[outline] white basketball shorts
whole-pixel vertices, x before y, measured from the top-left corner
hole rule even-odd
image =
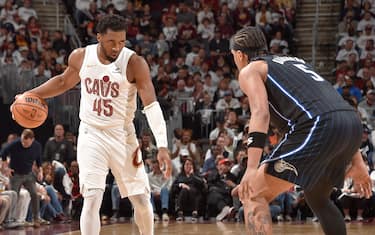
[[[119,188],[121,196],[124,197],[146,193],[150,192],[148,177],[145,170],[143,163],[137,166],[133,162],[135,156],[137,162],[142,162],[142,157],[140,151],[134,154],[138,147],[138,142],[135,133],[128,134],[121,128],[99,129],[82,122],[80,122],[79,133],[77,147],[77,159],[79,166],[79,172],[80,188],[82,195],[90,189],[105,189],[105,183],[108,172],[110,168]]]

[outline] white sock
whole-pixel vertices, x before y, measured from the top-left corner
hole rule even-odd
[[[81,234],[84,235],[99,235],[100,229],[100,219],[99,212],[104,192],[102,189],[89,189],[83,193],[84,200],[80,220],[80,226]]]
[[[154,225],[153,210],[149,194],[141,194],[139,195],[129,196],[129,200],[130,200],[134,208],[134,216],[135,222],[137,225],[141,235],[153,235],[154,233]]]

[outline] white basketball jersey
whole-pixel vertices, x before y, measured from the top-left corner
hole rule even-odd
[[[86,46],[83,63],[79,73],[81,80],[81,89],[80,116],[81,121],[93,126],[103,129],[102,128],[131,126],[136,108],[136,100],[137,92],[135,84],[129,83],[126,75],[126,71],[129,59],[135,52],[129,49],[124,47],[116,60],[112,63],[106,65],[101,63],[97,55],[97,44]]]

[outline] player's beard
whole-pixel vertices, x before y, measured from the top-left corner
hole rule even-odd
[[[115,58],[111,57],[113,56],[108,55],[107,51],[105,50],[103,46],[100,45],[100,50],[102,53],[105,59],[106,60],[110,62],[111,63],[113,63],[118,57],[118,56],[117,54]]]
[[[111,63],[115,61],[117,59],[118,55],[114,58],[113,57],[108,55],[106,52],[106,51],[103,50],[104,53],[103,53],[106,59],[107,60]]]

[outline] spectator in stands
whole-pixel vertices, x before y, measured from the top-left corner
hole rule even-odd
[[[349,59],[349,55],[353,53],[354,54],[359,58],[358,53],[355,49],[355,47],[353,39],[350,38],[349,37],[345,43],[345,44],[344,48],[339,51],[336,57],[336,61],[340,61],[344,60],[348,61]]]
[[[2,208],[1,204],[0,207],[0,225],[1,227],[1,223],[4,228],[13,228],[17,227],[21,225],[21,223],[17,222],[16,215],[16,213],[18,197],[16,192],[12,190],[8,190],[9,188],[9,178],[4,175],[0,171],[0,198],[6,199],[6,201]],[[6,206],[7,203],[9,203],[9,207],[7,209]]]
[[[203,166],[201,169],[201,175],[206,178],[210,175],[212,171],[216,171],[216,165],[219,160],[224,158],[223,154],[224,150],[222,146],[221,145],[217,145],[215,141],[214,143],[211,144],[209,149],[206,152],[204,161]]]
[[[277,31],[273,39],[271,40],[270,44],[270,48],[271,48],[275,45],[277,45],[279,50],[276,54],[288,55],[287,54],[289,53],[289,49],[288,42],[284,40],[283,39],[282,33],[281,31]]]
[[[349,30],[355,32],[357,31],[358,22],[357,18],[354,18],[354,12],[352,11],[348,11],[345,16],[343,20],[339,22],[338,29],[339,36],[344,36],[348,34]]]
[[[203,96],[197,100],[196,101],[195,109],[197,113],[198,112],[202,110],[207,110],[207,109],[211,110],[214,109],[211,96],[209,92],[205,90],[205,86],[203,84]]]
[[[173,48],[178,35],[178,30],[176,25],[172,17],[169,16],[166,20],[166,22],[163,27],[162,29],[163,33],[165,36],[166,41],[169,43],[169,47],[172,48]]]
[[[237,114],[236,110],[229,108],[227,111],[227,116],[225,126],[233,131],[235,135],[235,141],[237,140],[238,136],[243,129],[243,125],[240,122],[238,118],[238,114]]]
[[[39,24],[37,20],[38,19],[33,16],[31,16],[28,21],[26,27],[29,34],[32,39],[36,39],[37,40],[41,38],[42,34],[41,26]]]
[[[196,107],[197,103],[198,103],[204,99],[205,92],[204,89],[203,83],[201,79],[200,80],[200,75],[201,76],[199,72],[197,72],[196,75],[199,76],[199,78],[196,80],[193,79],[195,78],[191,78],[192,81],[194,85],[192,95],[193,99],[194,98],[195,105],[194,107],[196,111],[197,109]]]
[[[12,204],[10,208],[10,213],[8,213],[5,223],[3,226],[7,228],[12,228],[18,226],[22,226],[27,225],[27,222],[25,221],[28,210],[30,203],[31,198],[29,193],[26,189],[22,188],[21,189],[19,193],[20,194],[15,193],[16,195],[15,203],[16,203],[15,207],[14,209]],[[4,192],[16,192],[11,190],[9,177],[7,177],[8,173],[9,172],[0,171],[0,180],[3,184],[4,188],[6,191]],[[9,195],[7,196],[14,197],[14,195],[13,195]],[[15,139],[14,140],[10,142],[10,143],[14,141]],[[1,167],[0,167],[1,170],[3,168]],[[9,167],[8,170],[10,170]],[[2,164],[1,162],[0,165]]]
[[[32,166],[35,160],[38,167],[38,180],[41,180],[43,176],[41,166],[41,145],[34,138],[34,133],[31,129],[26,129],[21,133],[21,138],[16,140],[10,144],[5,148],[1,150],[0,155],[3,161],[2,164],[2,170],[4,171],[8,166],[6,161],[6,157],[9,156],[10,158],[9,168],[11,169],[12,175],[10,179],[10,183],[11,189],[15,191],[19,194],[22,185],[28,190],[31,196],[32,210],[33,217],[34,227],[40,227],[39,206],[35,183],[35,178],[32,172]]]
[[[217,170],[210,173],[207,180],[208,185],[207,206],[207,212],[209,217],[216,217],[216,221],[221,221],[234,211],[231,193],[231,191],[236,185],[236,177],[230,173],[230,169],[232,165],[231,161],[225,157],[224,159],[217,161]]]
[[[40,214],[42,218],[48,221],[61,222],[67,221],[67,219],[64,214],[62,206],[58,198],[58,196],[55,189],[54,189],[52,185],[42,185],[38,183],[37,184],[37,190],[39,195],[41,199],[41,203]]]
[[[6,215],[9,213],[10,204],[11,204],[10,198],[6,195],[4,195],[0,194],[0,227],[1,225],[5,219]],[[1,230],[1,226],[0,228]]]
[[[289,48],[293,43],[293,30],[291,25],[287,23],[283,15],[278,18],[278,21],[274,22],[271,26],[272,27],[272,31],[271,35],[275,35],[277,31],[278,32],[281,32],[282,36],[282,39],[286,40],[287,44],[288,42]]]
[[[229,40],[225,38],[222,37],[220,29],[216,28],[215,29],[214,37],[209,43],[209,49],[210,53],[209,53],[212,58],[214,58],[220,55],[224,55],[223,56],[227,55],[229,46]]]
[[[362,99],[362,94],[359,88],[354,85],[353,83],[353,79],[348,76],[345,76],[345,84],[343,87],[339,88],[338,87],[338,92],[344,97],[353,97],[356,99],[356,103],[360,102]]]
[[[184,24],[189,23],[193,26],[194,25],[196,25],[196,15],[191,9],[189,5],[184,2],[179,2],[177,15],[176,16],[176,20],[178,28],[181,28],[183,23]],[[184,34],[179,34],[182,35]]]
[[[373,81],[373,78],[371,77],[370,80],[368,80],[364,79],[364,83],[365,81],[362,92],[363,96],[366,96],[367,91],[374,89],[375,89]],[[371,76],[371,72],[370,75]]]
[[[240,108],[241,107],[240,103],[238,99],[233,97],[232,91],[229,89],[223,93],[223,97],[218,100],[215,107],[217,112],[225,111],[229,109],[236,110]]]
[[[54,128],[54,136],[49,139],[46,143],[45,145],[43,157],[44,161],[47,161],[51,162],[54,160],[58,161],[62,163],[66,166],[68,166],[73,159],[73,148],[72,143],[66,140],[64,135],[65,133],[64,126],[61,124],[56,124]]]
[[[4,23],[11,22],[13,21],[13,17],[17,12],[13,5],[13,0],[6,0],[6,1],[3,8],[1,9],[0,14],[0,21]]]
[[[229,40],[230,36],[233,35],[234,31],[233,26],[227,20],[227,19],[226,15],[219,15],[217,18],[216,30],[217,29],[219,29],[221,34],[222,38]]]
[[[279,205],[281,210],[279,215],[277,216],[277,220],[280,221],[291,221],[292,219],[291,215],[292,213],[292,206],[293,200],[292,195],[291,193],[287,191],[279,195],[274,199],[277,201],[278,201],[278,205]]]
[[[238,111],[238,117],[241,123],[244,124],[249,120],[250,116],[250,109],[248,100],[247,96],[245,96],[240,99],[241,108]]]
[[[239,184],[242,177],[245,172],[247,165],[247,158],[248,158],[246,150],[247,149],[239,148],[240,149],[235,152],[235,164],[231,167],[230,171],[236,178],[236,183]]]
[[[163,33],[159,33],[158,40],[156,41],[152,50],[153,51],[153,55],[160,57],[166,52],[168,52],[170,47],[169,46],[165,36]]]
[[[126,8],[122,11],[120,11],[120,15],[122,15],[128,23],[131,22],[132,19],[137,18],[137,16],[136,12],[134,8],[134,5],[132,1],[127,1],[126,4]]]
[[[45,65],[42,61],[34,70],[33,73],[33,84],[31,85],[39,85],[43,83],[49,79],[51,75],[51,73],[48,69],[47,71]],[[45,158],[44,160],[46,160]]]
[[[143,161],[145,162],[146,172],[150,172],[152,169],[152,161],[156,159],[157,149],[152,140],[152,135],[149,130],[144,130],[141,135],[140,146],[140,150],[142,154]]]
[[[362,2],[361,11],[361,15],[368,11],[371,12],[371,13],[374,18],[375,14],[375,9],[373,5],[375,2],[372,0],[365,0],[363,1]]]
[[[183,221],[184,217],[184,214],[191,213],[193,222],[196,222],[198,218],[198,212],[203,194],[205,189],[205,184],[202,178],[196,174],[194,162],[191,158],[186,158],[182,165],[181,172],[176,178],[172,186],[171,200],[177,200],[177,209],[176,207],[177,216],[176,221]]]
[[[244,5],[244,1],[243,0],[239,0],[236,7],[233,12],[234,20],[235,23],[236,21],[236,30],[237,30],[243,27],[249,26],[253,24],[249,11]],[[258,21],[260,21],[261,20],[257,18]],[[258,23],[260,22],[256,22]]]
[[[23,3],[23,7],[22,5],[19,9],[18,7],[18,14],[22,19],[24,22],[28,22],[29,18],[33,16],[33,17],[38,18],[35,9],[32,8],[32,1],[30,0],[24,0]]]
[[[172,149],[172,158],[175,158],[183,154],[181,153],[183,152],[187,152],[183,150],[187,150],[188,154],[188,155],[194,162],[196,164],[200,163],[200,159],[199,152],[196,145],[192,140],[192,132],[194,132],[190,129],[183,129],[182,132],[181,140],[174,143]]]
[[[79,179],[78,174],[79,176],[79,167],[77,161],[73,160],[71,163],[68,174],[73,184],[72,187],[72,194],[71,192],[72,200],[72,208],[71,213],[72,219],[78,220],[80,217],[81,212],[83,204],[83,198],[80,192],[80,188]]]
[[[215,118],[216,124],[216,128],[211,131],[209,135],[209,137],[210,143],[211,143],[219,137],[220,133],[225,132],[233,139],[234,137],[235,136],[233,131],[225,126],[225,121],[226,123],[225,116],[223,113],[216,113]]]
[[[371,135],[371,131],[366,124],[363,124],[363,128],[362,141],[360,149],[363,157],[368,164],[370,171],[374,170],[375,165],[374,164],[374,146],[372,142]]]
[[[190,21],[183,21],[182,23],[181,21],[178,31],[178,37],[177,35],[180,56],[181,55],[185,56],[187,52],[191,50],[191,46],[196,43],[197,43],[197,36],[198,36],[196,28],[194,24]]]
[[[230,82],[228,78],[223,78],[225,79],[220,80],[218,84],[217,89],[214,94],[213,98],[213,102],[216,104],[221,99],[225,97],[225,95],[231,93],[232,96],[232,91],[230,90],[229,83]]]
[[[65,50],[65,52],[70,52],[70,49],[68,41],[66,37],[61,30],[55,30],[53,36],[52,44],[52,48],[57,52],[60,52],[61,50]]]
[[[181,107],[182,103],[186,102],[186,99],[191,97],[191,93],[193,92],[188,92],[186,89],[186,84],[184,79],[181,79],[177,80],[177,89],[170,94],[173,101],[174,109],[174,110],[178,110],[181,111]],[[181,74],[183,69],[181,70],[180,68]],[[184,76],[186,75],[181,75]]]
[[[373,28],[375,25],[375,20],[371,14],[372,13],[368,11],[366,12],[365,12],[362,18],[359,22],[357,26],[357,31],[359,32],[363,32],[366,26],[369,25]]]
[[[17,133],[11,133],[7,136],[7,140],[3,143],[1,145],[1,149],[2,149],[7,145],[11,143],[18,138],[18,137]]]
[[[375,60],[375,51],[374,44],[374,40],[373,38],[371,39],[366,40],[365,46],[366,47],[362,48],[360,56],[360,60],[363,61],[366,59],[368,59]]]
[[[342,195],[340,195],[339,199],[342,205],[344,213],[344,219],[346,222],[350,222],[351,218],[349,213],[349,209],[353,207],[353,208],[356,212],[357,217],[356,218],[357,221],[363,221],[363,217],[362,217],[366,198],[361,198],[358,192],[356,192],[353,186],[353,181],[351,178],[347,178],[344,182],[344,185],[341,191],[342,191]]]
[[[171,188],[172,182],[172,178],[166,179],[164,176],[160,168],[159,162],[155,159],[151,161],[152,165],[152,170],[148,175],[149,180],[150,184],[151,194],[151,200],[153,205],[154,215],[154,219],[156,220],[160,220],[160,214],[162,214],[162,220],[165,221],[169,221],[168,211],[169,207],[169,193]],[[158,202],[161,206],[161,211],[158,211],[156,206],[156,202]]]
[[[140,30],[141,34],[149,33],[152,34],[151,27],[153,26],[152,23],[155,19],[152,19],[151,9],[149,4],[145,3],[142,8],[142,12],[139,14],[141,15],[140,20]]]
[[[358,108],[360,109],[357,109],[361,112],[361,116],[366,117],[367,117],[366,123],[369,125],[371,129],[375,128],[375,90],[368,90],[366,94],[366,95],[365,99],[360,102],[359,101]]]
[[[210,96],[213,103],[213,100],[212,100],[217,89],[217,85],[213,82],[211,75],[209,73],[201,76],[204,77],[204,86],[203,84],[204,91],[206,91]]]
[[[203,23],[206,18],[209,22],[214,22],[214,15],[212,11],[212,10],[208,4],[203,4],[202,9],[197,13],[198,27],[199,29],[199,25]]]
[[[313,214],[305,199],[304,192],[305,191],[300,190],[298,191],[296,191],[296,196],[292,204],[292,207],[296,215],[299,215],[301,221],[306,221],[307,217],[312,217],[313,215]]]
[[[359,36],[356,42],[356,44],[362,51],[366,46],[366,44],[367,40],[372,39],[374,40],[375,38],[375,36],[373,32],[373,27],[370,25],[366,25],[364,32]]]
[[[341,12],[340,17],[340,19],[341,21],[348,12],[353,12],[353,15],[354,19],[359,19],[360,15],[360,6],[357,0],[346,0],[345,3],[344,7]]]
[[[268,9],[268,5],[267,1],[263,0],[261,2],[260,0],[259,10],[256,14],[255,20],[256,22],[256,26],[260,27],[265,33],[267,36],[271,31],[271,27],[272,19],[270,11]]]

